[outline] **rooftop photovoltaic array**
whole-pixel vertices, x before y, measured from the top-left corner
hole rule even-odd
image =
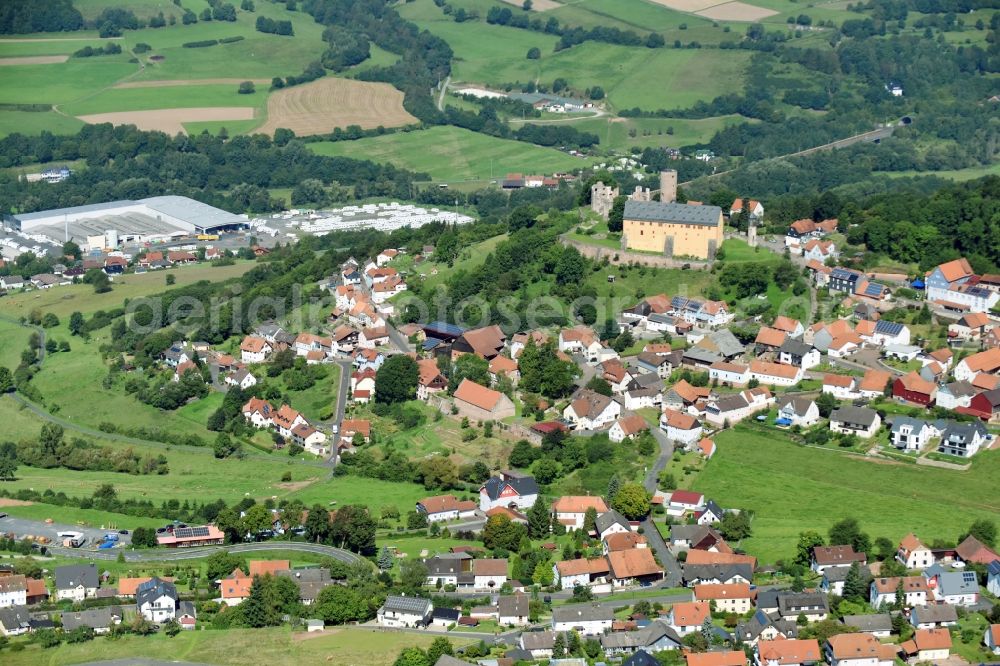
[[[209,531],[208,527],[197,527],[193,528],[176,528],[174,531],[175,538],[207,537],[209,536]]]

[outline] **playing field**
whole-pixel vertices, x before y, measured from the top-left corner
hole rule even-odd
[[[571,156],[558,150],[521,142],[501,139],[455,127],[436,127],[429,129],[388,135],[351,141],[310,143],[308,147],[318,154],[325,155],[357,157],[382,162],[390,162],[400,167],[430,174],[434,181],[477,180],[501,178],[508,172],[540,173],[545,174],[579,168],[588,164],[585,160]]]
[[[287,626],[262,629],[235,629],[224,631],[187,631],[171,638],[162,633],[144,637],[128,636],[110,642],[106,637],[79,644],[63,644],[56,648],[45,650],[34,643],[22,652],[4,651],[5,666],[56,666],[103,660],[111,656],[117,659],[132,658],[187,661],[225,666],[244,666],[248,664],[268,664],[272,666],[301,666],[305,664],[322,664],[386,666],[394,662],[400,650],[405,647],[427,647],[434,637],[408,633],[389,633],[357,628],[331,628],[321,633],[292,632]],[[452,640],[455,647],[474,642],[456,635]]]
[[[395,127],[418,122],[403,107],[403,93],[387,83],[373,83],[333,77],[326,77],[307,84],[283,89],[272,94],[267,102],[267,122],[255,131],[272,136],[277,128],[291,129],[299,136],[326,134],[339,127],[344,128],[354,125],[367,129],[379,127]]]
[[[835,448],[821,450],[796,446],[775,429],[762,432],[739,426],[716,437],[719,450],[696,479],[693,488],[727,507],[754,509],[753,535],[741,544],[744,549],[768,562],[794,556],[798,532],[811,529],[825,533],[831,524],[844,517],[855,516],[873,539],[884,535],[894,543],[911,530],[926,542],[938,539],[954,540],[977,517],[1000,522],[1000,496],[996,492],[996,479],[1000,471],[1000,451],[992,450],[978,453],[968,473],[906,464],[869,460],[840,453]]]

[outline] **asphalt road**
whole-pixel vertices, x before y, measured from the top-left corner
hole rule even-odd
[[[682,583],[682,570],[676,559],[667,546],[650,515],[641,522],[643,532],[664,568],[664,578],[660,587],[680,587]],[[654,427],[650,430],[660,446],[660,454],[652,467],[648,470],[644,484],[647,491],[654,493],[657,489],[657,484],[659,475],[665,467],[673,454],[674,447],[663,431],[658,427]]]
[[[44,536],[50,539],[52,543],[61,543],[57,532],[74,531],[83,533],[87,539],[87,546],[92,546],[103,540],[105,534],[109,532],[117,532],[119,526],[101,528],[85,527],[60,523],[47,524],[43,521],[30,520],[8,516],[0,519],[0,534],[12,533],[17,537],[22,537],[26,535],[39,536]],[[131,535],[119,535],[120,542],[129,544]],[[58,515],[58,507],[53,507],[53,515]],[[0,514],[6,511],[0,508]]]

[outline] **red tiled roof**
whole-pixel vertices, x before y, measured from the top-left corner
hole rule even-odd
[[[464,379],[454,393],[455,399],[462,401],[484,410],[488,411],[492,411],[500,400],[503,394],[480,385],[468,379]]]
[[[557,513],[584,513],[590,508],[594,508],[600,514],[608,511],[607,505],[602,497],[598,496],[562,496],[553,502],[552,506],[552,510]]]

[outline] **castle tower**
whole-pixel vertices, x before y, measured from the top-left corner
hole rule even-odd
[[[751,224],[748,228],[748,242],[749,246],[753,247],[757,247],[757,227]]]
[[[677,199],[677,170],[665,170],[660,172],[660,201],[664,203],[674,203]]]

